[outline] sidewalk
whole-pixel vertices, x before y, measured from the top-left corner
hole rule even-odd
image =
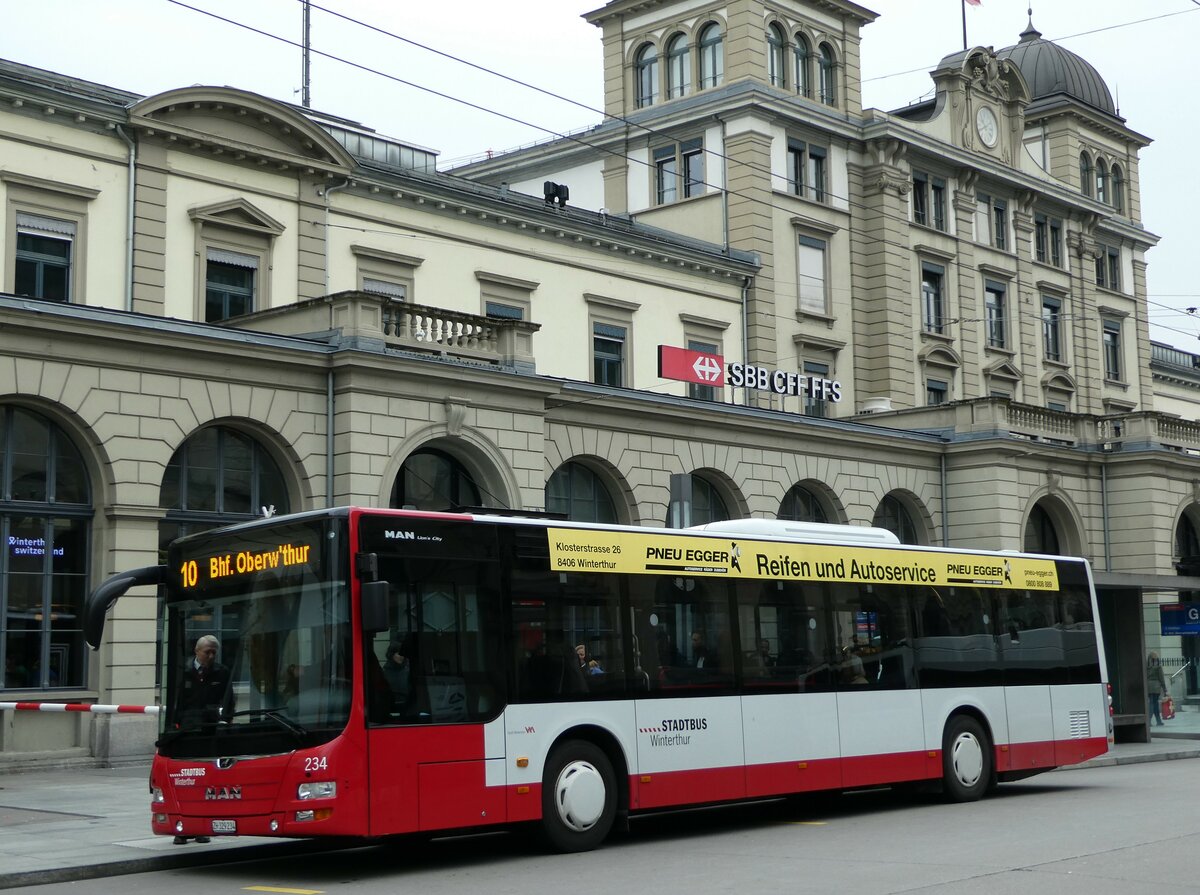
[[[175,846],[170,838],[149,834],[148,765],[108,769],[76,768],[6,774],[0,778],[0,889],[207,864],[313,852],[312,841],[247,837],[213,838],[212,843]],[[1200,739],[1159,739],[1147,744],[1123,744],[1078,768],[1200,757]]]

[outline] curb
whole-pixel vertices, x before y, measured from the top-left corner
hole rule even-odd
[[[165,854],[95,864],[33,870],[0,874],[0,890],[53,883],[69,882],[163,870],[258,860],[270,857],[284,857],[346,847],[346,842],[339,840],[316,842],[309,840],[286,840],[280,842],[228,847],[220,850],[193,850],[189,853]]]

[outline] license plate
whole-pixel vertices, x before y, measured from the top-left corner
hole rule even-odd
[[[211,831],[214,833],[236,833],[236,820],[212,820],[211,825]]]

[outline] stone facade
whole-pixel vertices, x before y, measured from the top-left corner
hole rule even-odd
[[[1088,556],[1097,572],[1113,679],[1141,678],[1141,587],[1176,593],[1200,584],[1177,573],[1181,525],[1200,518],[1200,429],[1191,408],[1195,376],[1151,353],[1145,322],[1145,252],[1155,241],[1138,219],[1136,151],[1147,142],[1110,113],[1034,94],[1019,71],[982,47],[947,57],[934,73],[936,100],[890,114],[861,108],[858,33],[875,15],[850,2],[736,0],[712,16],[687,3],[616,0],[591,15],[604,43],[607,122],[594,133],[595,153],[553,143],[442,175],[432,154],[348,124],[230,88],[185,88],[148,98],[0,62],[5,230],[0,235],[0,423],[50,432],[45,464],[77,452],[86,487],[68,509],[86,527],[86,587],[119,570],[157,564],[164,539],[184,527],[251,519],[260,509],[236,490],[237,511],[189,504],[179,482],[207,462],[223,477],[229,442],[244,445],[254,486],[288,510],[415,502],[419,463],[442,463],[473,501],[494,508],[543,510],[557,475],[580,469],[608,496],[615,521],[653,527],[666,521],[673,475],[689,475],[706,490],[707,512],[771,518],[796,505],[814,519],[868,526],[901,511],[908,539],[928,545],[1058,551]],[[0,607],[36,655],[9,648],[4,698],[151,704],[156,698],[156,599],[138,590],[114,607],[101,650],[79,663],[80,636],[47,628],[43,610],[67,618],[72,607],[45,592],[42,611]],[[122,758],[150,749],[152,721],[4,713],[0,725],[0,762]],[[842,401],[719,386],[708,394],[659,377],[657,347],[714,343],[727,360],[837,379]],[[698,89],[699,47],[692,45],[692,90],[640,106],[632,65],[643,42],[698,35],[713,21],[725,29],[723,81]],[[33,498],[13,489],[17,450],[6,440],[0,519],[6,527],[58,518],[50,472]],[[807,94],[791,76],[772,84],[765,63],[769,25],[810,47]],[[1124,160],[1122,206],[1083,193],[1079,155]],[[543,203],[540,184],[558,166],[596,180],[574,194],[604,197],[605,211]],[[697,139],[703,144],[695,195],[660,203],[655,158],[687,163]],[[68,301],[28,291],[29,274],[67,270]],[[1119,720],[1131,729],[1146,723],[1139,691],[1117,687]],[[1056,351],[1049,352],[1045,308],[1058,306]],[[37,236],[70,259],[33,251]]]

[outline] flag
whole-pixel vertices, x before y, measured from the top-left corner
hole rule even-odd
[[[981,6],[982,0],[965,0],[966,4],[974,6]]]

